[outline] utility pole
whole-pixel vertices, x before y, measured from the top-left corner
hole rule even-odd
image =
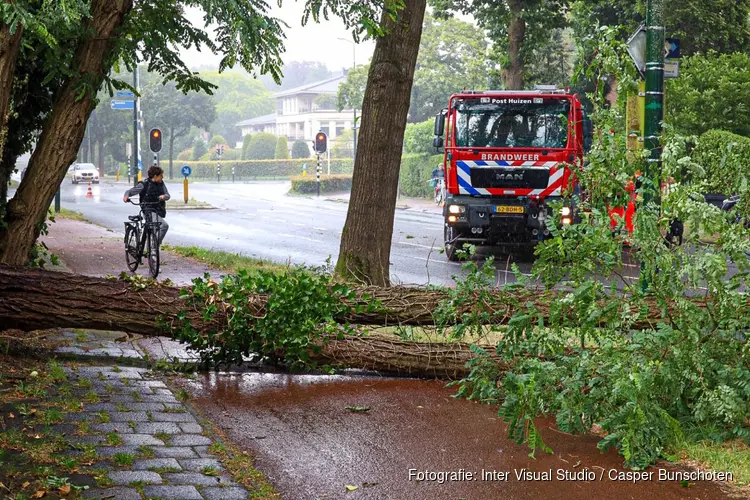
[[[647,0],[646,25],[645,105],[644,128],[644,146],[649,153],[645,175],[642,209],[652,201],[660,208],[661,155],[662,151],[661,142],[664,99],[664,50],[665,34],[663,10],[663,0]],[[641,288],[645,291],[648,287],[648,281],[645,266],[641,261]]]
[[[139,182],[139,178],[140,148],[140,127],[139,121],[140,99],[137,93],[139,92],[139,71],[137,62],[136,62],[133,75],[133,86],[136,91],[136,95],[134,97],[134,108],[133,123],[134,127],[133,131],[134,135],[133,168],[133,178],[134,187]]]

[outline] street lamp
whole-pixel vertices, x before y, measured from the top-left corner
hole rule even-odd
[[[357,146],[356,131],[356,121],[357,119],[356,106],[353,105],[353,114],[354,120],[352,125],[353,131],[353,157],[356,161],[356,150]],[[356,69],[356,44],[351,40],[344,38],[338,38],[338,40],[344,41],[352,44],[353,48],[353,63],[352,70]]]

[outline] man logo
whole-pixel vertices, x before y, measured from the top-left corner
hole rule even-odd
[[[500,172],[495,174],[496,180],[507,181],[524,181],[524,172],[516,173],[510,173],[512,172],[504,173]]]

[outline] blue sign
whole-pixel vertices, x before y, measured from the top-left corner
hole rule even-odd
[[[680,39],[672,38],[665,38],[665,58],[669,59],[680,58]]]
[[[115,93],[115,97],[119,99],[134,99],[135,95],[132,91],[118,91],[116,92]]]
[[[187,165],[184,165],[181,170],[182,175],[186,177],[190,176],[192,172],[191,167]]]
[[[138,163],[138,170],[141,171],[143,170],[143,167],[142,162],[139,158]]]
[[[135,102],[131,100],[127,101],[117,100],[111,100],[111,108],[114,110],[133,110],[135,106]]]

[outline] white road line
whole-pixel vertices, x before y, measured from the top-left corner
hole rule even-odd
[[[314,242],[324,242],[321,240],[315,239],[302,236],[288,234],[280,233],[279,232],[278,236],[285,237],[300,239],[306,240]]]
[[[318,227],[314,227],[315,230],[322,231],[328,231],[328,229],[326,228]]]
[[[439,246],[429,246],[416,243],[404,242],[399,241],[398,244],[419,247],[427,249],[430,249],[438,251],[443,247]]]

